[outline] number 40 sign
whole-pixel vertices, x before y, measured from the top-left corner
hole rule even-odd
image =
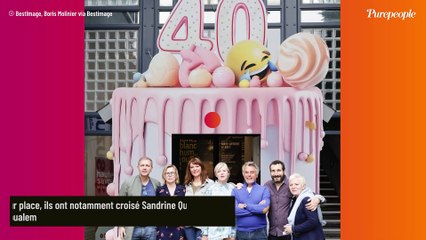
[[[266,42],[266,30],[267,26],[266,15],[266,10],[262,0],[220,0],[217,7],[215,24],[216,46],[219,56],[223,60],[229,50],[236,42],[236,36],[237,28],[245,28],[246,35],[245,39],[257,40],[263,44]],[[180,52],[181,50],[188,49],[192,44],[212,50],[214,45],[212,40],[204,36],[204,23],[203,19],[204,13],[204,8],[202,0],[179,0],[163,27],[157,40],[158,48],[163,51],[170,52]],[[243,13],[243,21],[237,21],[237,14]]]

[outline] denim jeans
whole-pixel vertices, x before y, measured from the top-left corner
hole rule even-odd
[[[185,230],[185,235],[187,240],[200,240],[202,237],[202,233],[201,229],[193,227],[185,227],[184,232]]]
[[[156,240],[156,227],[152,227],[151,226],[147,227],[134,227],[134,228],[131,240]]]
[[[237,231],[237,239],[240,240],[267,240],[266,227],[265,228],[261,228],[250,232]]]

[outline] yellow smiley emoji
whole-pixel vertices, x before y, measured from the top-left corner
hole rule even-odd
[[[263,45],[256,41],[250,40],[247,40],[236,43],[228,52],[225,62],[225,65],[232,69],[236,77],[237,85],[238,85],[240,81],[250,81],[254,76],[258,76],[261,82],[264,83],[271,72],[277,70],[275,66],[271,61],[271,55],[269,51]]]

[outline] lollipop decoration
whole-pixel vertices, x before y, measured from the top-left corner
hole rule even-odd
[[[297,33],[286,39],[280,46],[280,52],[277,63],[278,70],[282,75],[286,83],[294,87],[301,89],[314,86],[323,80],[328,71],[329,60],[330,60],[328,48],[322,38],[316,35],[307,33]]]

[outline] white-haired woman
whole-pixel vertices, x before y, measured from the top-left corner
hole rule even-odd
[[[305,206],[310,198],[314,196],[313,191],[306,186],[306,181],[304,177],[300,174],[294,173],[289,178],[289,186],[290,190],[293,195],[293,202],[288,219],[288,224],[284,226],[284,234],[292,234],[294,240],[323,240],[325,239],[322,227],[325,223],[322,218],[320,207],[319,207],[314,211],[307,210]]]

